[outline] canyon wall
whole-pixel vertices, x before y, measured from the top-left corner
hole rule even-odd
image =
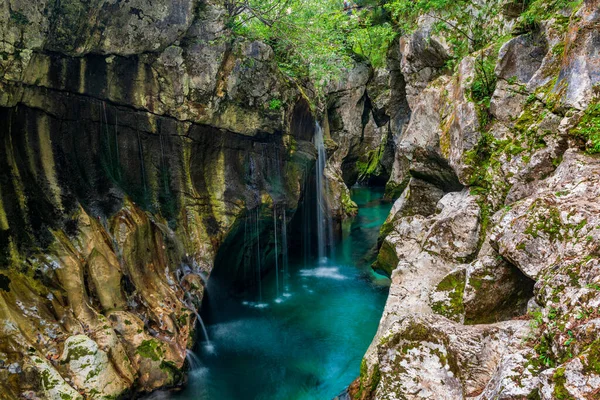
[[[374,268],[391,276],[392,285],[379,330],[364,359],[360,378],[349,388],[349,396],[358,399],[596,399],[600,397],[599,334],[600,162],[597,152],[600,129],[600,2],[593,0],[572,3],[536,2],[549,11],[538,15],[542,22],[527,25],[518,17],[527,5],[512,1],[496,2],[500,11],[489,26],[501,26],[497,41],[475,54],[459,60],[456,68],[447,68],[453,55],[446,36],[434,29],[435,18],[423,17],[415,34],[402,36],[397,46],[399,69],[406,83],[404,92],[412,115],[404,132],[397,132],[396,153],[388,189],[402,191],[382,231],[382,246]],[[475,98],[474,83],[481,78],[480,60],[491,63],[495,88],[488,105]]]
[[[112,398],[180,383],[187,349],[192,344],[196,313],[218,250],[232,229],[256,210],[257,218],[273,218],[273,208],[287,211],[287,219],[292,217],[317,154],[311,142],[315,123],[304,91],[278,71],[272,49],[262,43],[231,39],[226,31],[224,9],[220,2],[188,0],[168,1],[9,1],[0,4],[0,319],[0,389],[3,398]],[[240,256],[260,238],[264,258],[270,257],[273,237],[263,225],[255,236],[243,236],[236,245]],[[232,269],[231,280],[238,279],[239,271]]]

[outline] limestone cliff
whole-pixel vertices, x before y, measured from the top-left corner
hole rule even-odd
[[[2,398],[116,398],[125,394],[179,383],[203,291],[203,278],[211,272],[216,255],[229,232],[253,210],[287,210],[291,219],[316,154],[311,141],[315,122],[303,92],[278,71],[271,48],[261,43],[230,39],[225,28],[222,3],[215,1],[35,1],[10,0],[0,4],[0,319],[0,390]],[[265,228],[258,232],[267,258],[271,240]],[[236,243],[241,255],[252,239]]]
[[[393,277],[390,294],[377,335],[364,359],[361,375],[348,392],[356,399],[597,399],[600,395],[598,336],[600,212],[598,141],[600,130],[600,51],[600,2],[593,0],[572,3],[497,1],[499,15],[488,23],[502,27],[496,43],[458,61],[456,68],[447,68],[452,55],[446,36],[435,31],[431,15],[423,17],[415,33],[401,37],[397,48],[400,71],[406,83],[405,94],[412,115],[404,132],[397,132],[397,148],[389,191],[405,187],[382,231],[383,244],[375,267]],[[478,61],[484,58],[491,63],[495,86],[489,106],[474,97]],[[518,16],[533,2],[542,21],[534,23]]]

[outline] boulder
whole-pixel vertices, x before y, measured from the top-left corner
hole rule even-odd
[[[124,393],[129,387],[131,382],[123,379],[110,361],[106,353],[100,349],[97,343],[85,335],[76,335],[68,338],[65,342],[63,352],[61,357],[61,361],[66,364],[72,374],[74,385],[85,392],[88,397],[95,398],[101,398],[107,396],[112,396],[117,397]]]

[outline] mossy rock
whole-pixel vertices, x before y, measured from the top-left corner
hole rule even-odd
[[[447,275],[437,286],[435,290],[431,295],[431,307],[434,312],[455,321],[460,322],[464,319],[464,314],[465,310],[464,305],[463,298],[466,282],[466,269],[462,268],[454,271]]]
[[[377,258],[372,267],[375,271],[380,271],[384,274],[389,277],[396,268],[399,262],[399,259],[396,252],[395,248],[389,241],[385,240],[382,244],[378,254]]]

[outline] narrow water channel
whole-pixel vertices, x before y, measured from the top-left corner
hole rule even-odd
[[[181,392],[168,397],[184,400],[287,400],[292,399],[329,400],[338,394],[358,376],[362,357],[375,334],[387,296],[389,280],[372,272],[370,268],[373,258],[372,250],[377,240],[379,229],[390,211],[391,205],[382,201],[383,191],[375,189],[357,188],[352,190],[352,197],[359,206],[359,213],[340,242],[335,247],[335,256],[325,261],[316,259],[308,264],[302,259],[290,259],[289,274],[286,281],[286,295],[277,297],[276,273],[266,276],[262,282],[263,301],[258,307],[254,293],[242,298],[228,295],[226,290],[220,290],[218,282],[209,282],[208,298],[201,312],[210,338],[210,346],[202,337],[195,351],[196,356],[187,387]]]

